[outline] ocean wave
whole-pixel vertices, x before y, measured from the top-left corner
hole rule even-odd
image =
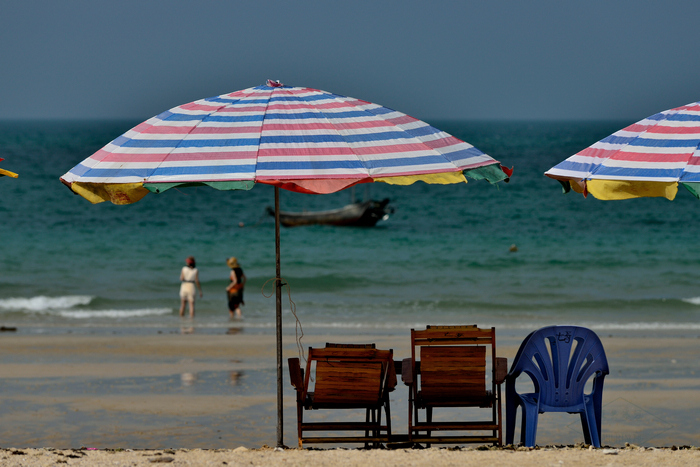
[[[682,299],[682,301],[688,303],[696,305],[700,305],[700,297],[690,297],[692,298],[688,298]]]
[[[89,296],[83,296],[78,295],[74,296],[63,296],[55,297],[39,296],[28,298],[14,298],[0,299],[0,310],[42,312],[54,310],[64,310],[83,305],[89,305],[95,297]]]
[[[595,330],[651,330],[649,331],[658,330],[700,330],[700,323],[676,322],[634,322],[630,323],[618,323],[588,324],[584,323],[580,325]]]
[[[678,322],[659,322],[599,323],[574,322],[570,324],[588,328],[597,331],[681,331],[685,330],[692,331],[700,330],[700,323]],[[402,323],[376,322],[321,322],[315,321],[301,322],[304,330],[317,329],[346,329],[404,330],[425,328],[426,324],[417,322],[412,324]],[[519,330],[531,330],[546,326],[544,323],[519,323],[515,322],[505,323],[492,322],[480,326],[484,328],[494,326],[498,329]],[[274,328],[276,324],[269,322],[246,322],[246,327],[261,328]],[[288,329],[295,327],[287,325]]]
[[[104,318],[115,319],[164,315],[171,314],[173,310],[169,308],[148,308],[144,309],[123,309],[101,310],[61,310],[54,313],[64,318],[81,319],[85,319]]]

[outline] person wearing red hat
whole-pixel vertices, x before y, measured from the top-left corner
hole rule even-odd
[[[190,318],[193,318],[195,313],[195,294],[196,296],[195,284],[199,291],[200,299],[203,295],[202,289],[199,281],[198,272],[194,257],[190,256],[185,261],[187,265],[182,268],[180,276],[181,284],[180,293],[181,303],[179,313],[180,317],[184,316],[185,307],[186,303],[189,303],[189,312]]]

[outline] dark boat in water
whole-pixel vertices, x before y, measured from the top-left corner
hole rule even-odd
[[[280,223],[286,227],[290,227],[319,224],[324,225],[347,226],[355,226],[368,227],[375,226],[379,220],[386,220],[394,210],[388,206],[389,198],[380,201],[372,200],[361,202],[352,203],[338,209],[324,211],[296,212],[290,212],[280,211]],[[267,210],[270,215],[274,216],[274,209],[268,206]]]

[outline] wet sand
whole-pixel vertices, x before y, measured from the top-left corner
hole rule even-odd
[[[0,447],[65,449],[98,448],[104,456],[122,455],[104,449],[173,449],[184,456],[192,452],[179,449],[204,449],[207,456],[225,456],[213,450],[243,447],[250,449],[276,445],[276,368],[274,336],[246,334],[180,334],[175,332],[145,336],[80,335],[0,335],[0,384],[3,388],[0,398]],[[603,445],[622,448],[627,442],[643,446],[700,446],[700,338],[601,337],[612,369],[604,389]],[[583,441],[578,417],[566,414],[542,414],[537,437],[538,445],[572,445]],[[409,355],[408,337],[386,336],[306,335],[302,346],[322,346],[327,342],[376,342],[379,348],[393,348],[396,360]],[[295,399],[285,370],[284,442],[288,446],[295,447]],[[397,432],[405,432],[407,401],[406,389],[401,383],[392,396],[392,424]],[[509,451],[499,453],[466,451],[470,453],[438,449],[441,465],[457,462],[450,454],[466,456],[460,463],[469,462],[473,455],[515,456]],[[522,338],[516,337],[499,338],[498,354],[512,359]],[[615,454],[585,453],[587,463],[610,462],[637,455],[626,451]],[[417,456],[410,463],[433,463],[423,459],[422,451],[392,451],[388,465],[405,455]],[[327,454],[316,454],[315,465],[331,464],[332,452],[357,452],[362,457],[363,451],[330,450]],[[293,336],[284,343],[284,358],[299,356]],[[516,453],[521,464],[541,454]],[[672,451],[644,451],[645,458],[655,455],[672,456]],[[264,450],[244,453],[252,458],[264,455],[281,456]],[[3,464],[19,458],[5,450]],[[49,451],[31,451],[36,457],[49,456]],[[141,459],[154,453],[131,454]],[[293,456],[306,455],[289,450]],[[92,456],[95,451],[79,451]]]

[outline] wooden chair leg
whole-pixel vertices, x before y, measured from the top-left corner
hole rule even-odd
[[[368,425],[370,422],[371,419],[373,424],[374,422],[374,413],[371,408],[367,408],[366,411],[366,419],[365,421]],[[369,433],[370,433],[369,429],[365,429],[365,438],[369,437]],[[365,441],[364,446],[366,449],[369,448],[369,443]]]
[[[374,436],[377,437],[381,436],[381,415],[382,411],[381,410],[381,406],[376,409],[376,427]],[[380,442],[377,441],[372,445],[376,448],[380,446]]]
[[[301,450],[302,446],[303,448],[302,443],[303,433],[302,429],[303,417],[303,408],[299,403],[297,406],[297,419],[298,425],[297,423],[298,439],[298,446]]]
[[[391,427],[391,423],[390,406],[390,402],[387,397],[387,399],[384,404],[386,417],[387,435],[387,439],[391,441],[391,434],[392,436]]]
[[[409,443],[412,442],[413,434],[413,399],[412,392],[409,387],[409,393],[408,416],[408,437]]]
[[[370,410],[372,409],[367,408],[366,411],[366,417],[365,422],[368,423],[370,422]],[[365,430],[365,437],[368,437],[369,435],[369,430]]]
[[[426,407],[426,419],[427,423],[432,423],[432,419],[433,411],[432,407]],[[427,433],[427,437],[430,437],[432,432],[430,431],[432,430],[427,430],[426,433]],[[426,447],[429,448],[431,447],[431,443],[426,443]]]
[[[498,446],[502,446],[502,412],[501,393],[501,389],[500,384],[497,388],[497,404],[494,404],[496,411],[497,410],[496,416],[497,424],[498,429],[497,430],[498,443],[497,444]]]

